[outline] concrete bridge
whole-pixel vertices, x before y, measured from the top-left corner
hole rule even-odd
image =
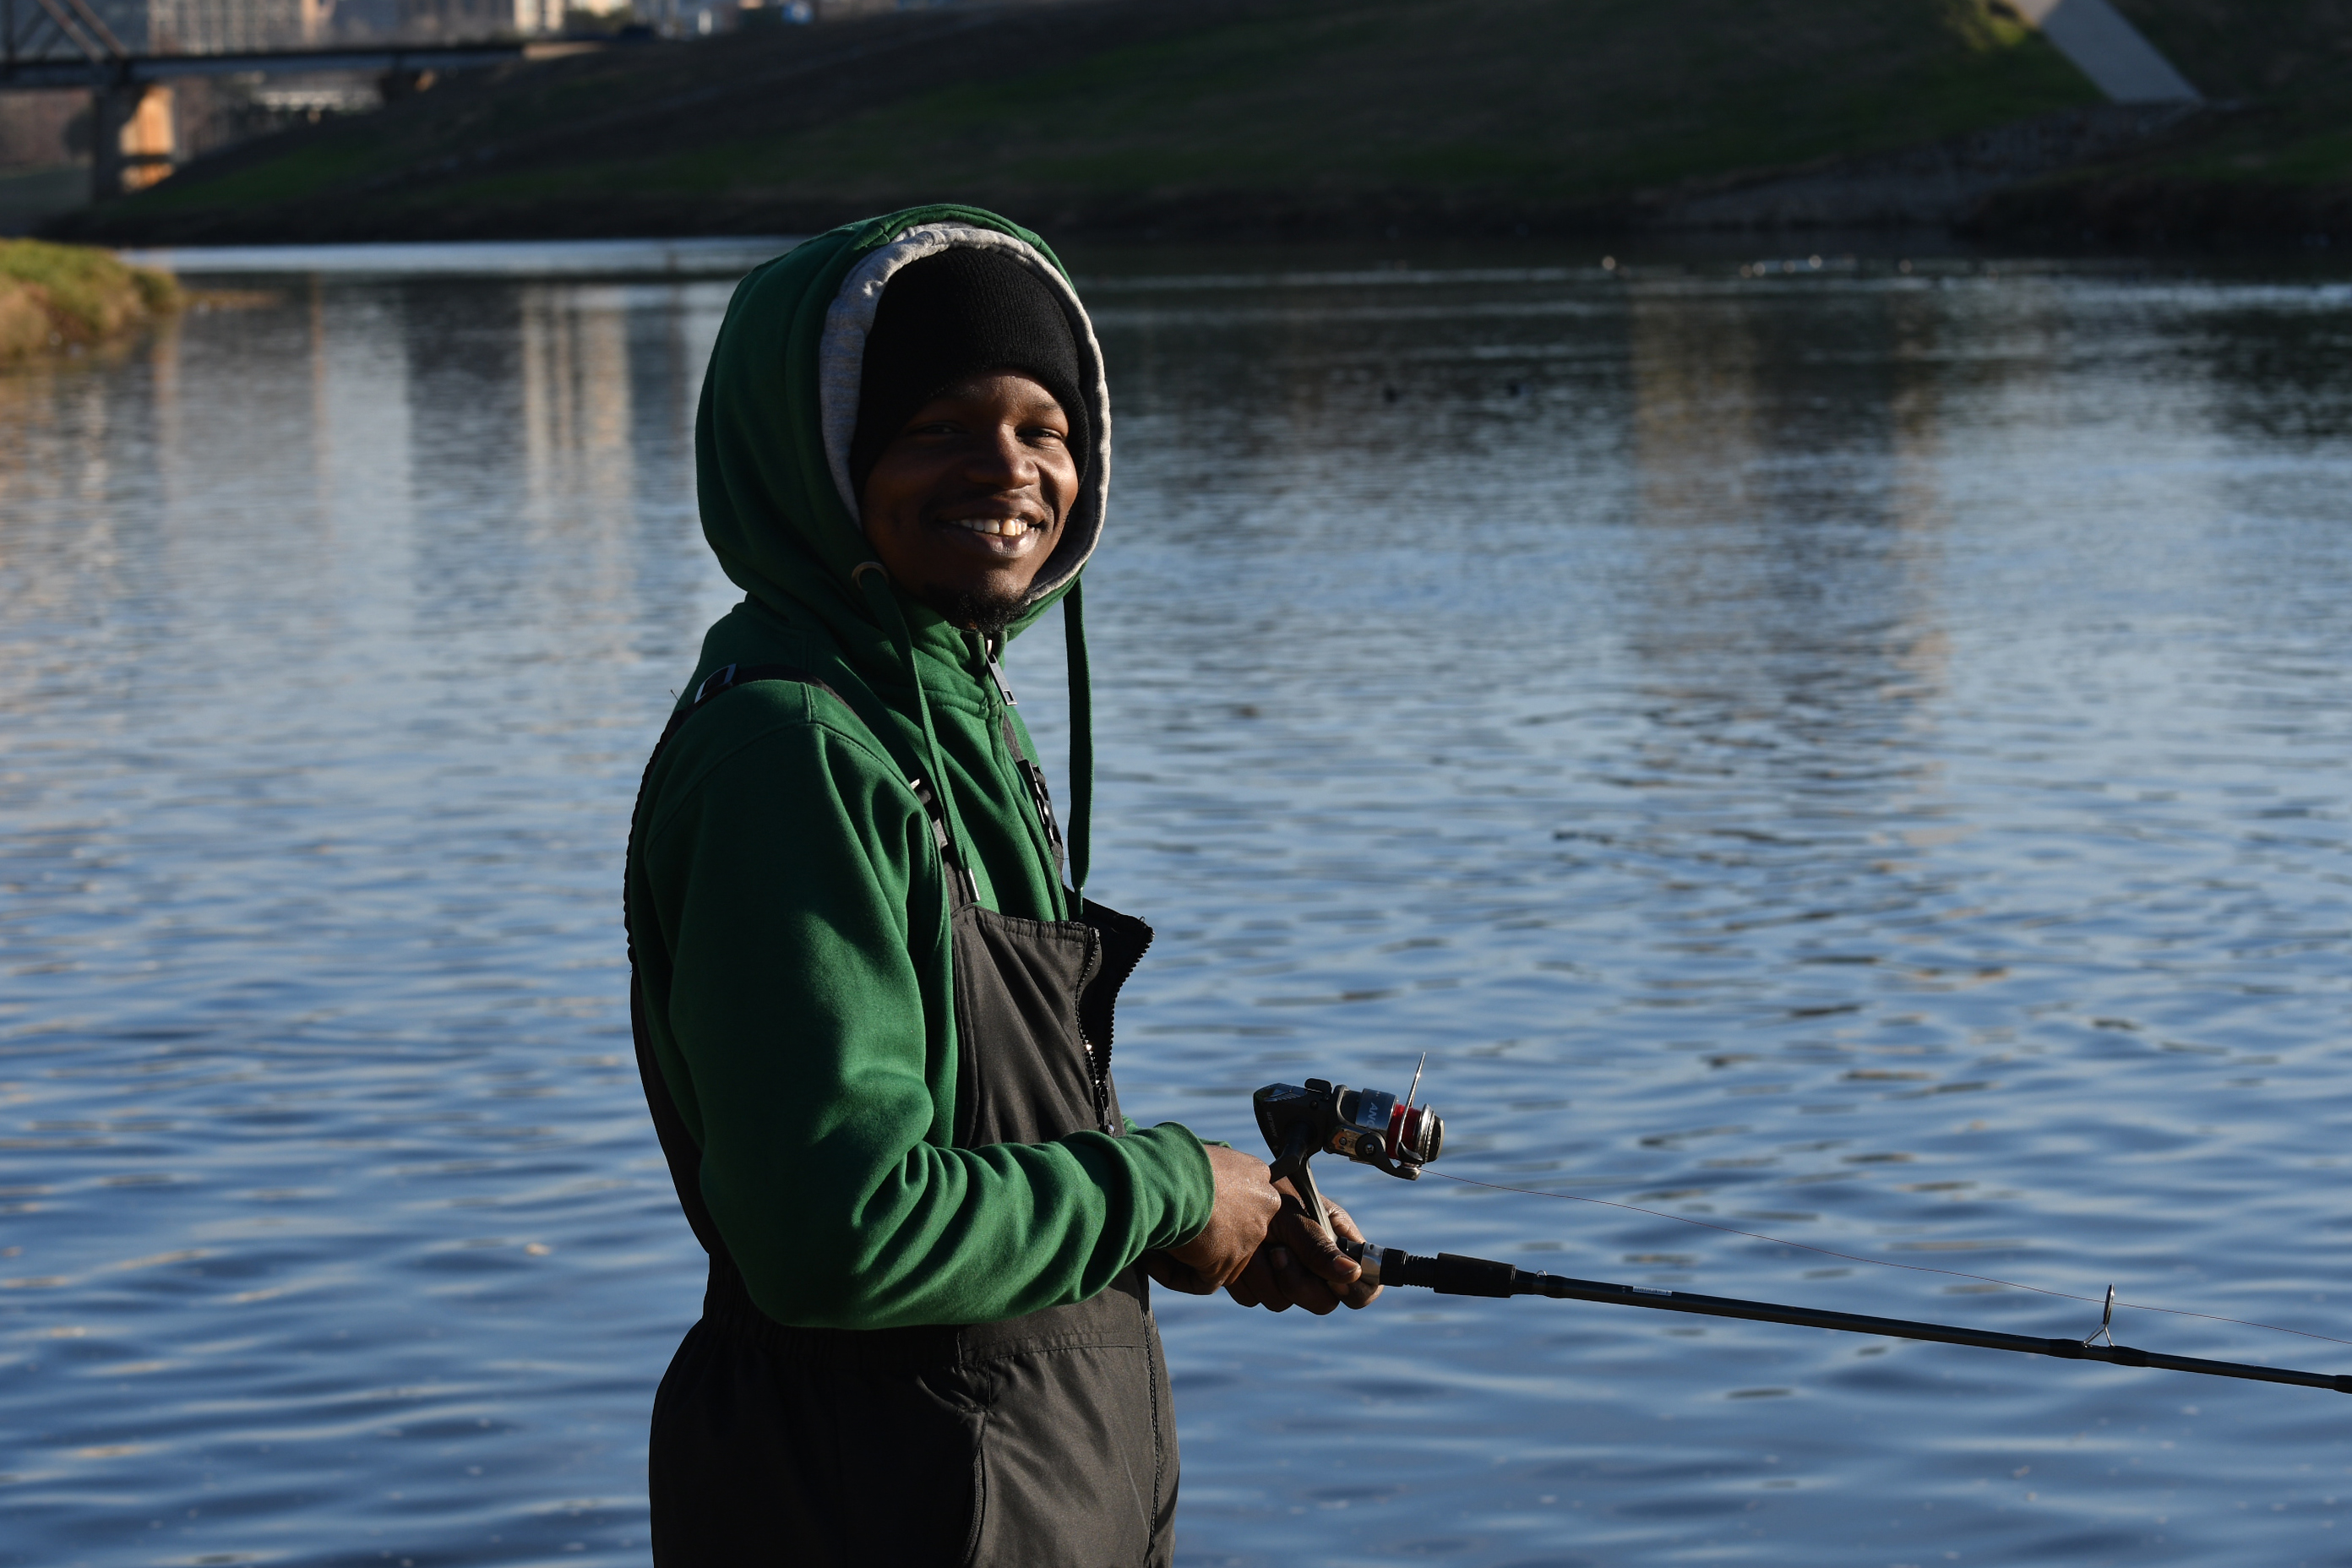
[[[0,91],[85,89],[92,95],[91,199],[100,202],[152,184],[168,175],[176,156],[170,86],[176,78],[343,72],[375,76],[394,91],[426,85],[437,73],[551,58],[604,47],[592,40],[505,41],[437,45],[353,45],[191,53],[133,52],[87,0],[0,0]]]

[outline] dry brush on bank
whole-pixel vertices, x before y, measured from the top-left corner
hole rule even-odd
[[[100,345],[131,332],[177,309],[181,296],[175,280],[161,271],[126,264],[106,250],[34,240],[0,240],[0,366],[33,358]]]

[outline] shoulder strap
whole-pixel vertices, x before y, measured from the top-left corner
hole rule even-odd
[[[654,769],[680,727],[714,698],[735,686],[766,679],[794,680],[833,691],[828,684],[795,667],[778,664],[750,666],[730,664],[698,686],[689,703],[672,713],[646,762],[632,812],[624,884],[623,914],[630,968],[630,1008],[635,1053],[644,1091],[677,1195],[698,1243],[715,1258],[728,1255],[699,1188],[700,1153],[678,1110],[653,1054],[639,971],[634,916],[628,891],[638,856],[638,833],[646,793]]]
[[[628,892],[638,854],[638,831],[646,792],[656,765],[683,724],[718,697],[738,687],[765,681],[791,681],[822,689],[849,706],[872,731],[875,725],[854,701],[820,678],[793,665],[727,665],[698,684],[688,704],[673,712],[647,761],[632,811],[622,910],[630,966],[631,1020],[637,1066],[654,1123],[680,1204],[698,1242],[715,1258],[728,1254],[699,1189],[700,1155],[654,1058],[638,966],[635,924]],[[923,805],[948,878],[951,904],[977,900],[976,885],[970,871],[955,858],[937,792],[919,774],[908,777],[908,784]],[[877,731],[875,740],[896,759],[897,752]]]

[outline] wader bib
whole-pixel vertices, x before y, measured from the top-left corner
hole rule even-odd
[[[699,1156],[653,1058],[633,966],[632,1009],[640,1075],[682,1206],[711,1260],[703,1315],[681,1344],[656,1395],[648,1464],[656,1568],[734,1568],[740,1564],[1082,1568],[1170,1564],[1179,1463],[1168,1379],[1139,1264],[1090,1300],[997,1322],[867,1331],[791,1327],[771,1319],[753,1303],[698,1191]],[[953,1146],[1046,1142],[1082,1130],[1119,1135],[1124,1126],[1109,1069],[1114,1000],[1152,935],[1142,922],[1087,901],[1081,921],[1037,922],[980,908],[968,872],[951,859],[940,803],[918,778],[949,882],[958,1071]],[[788,666],[722,669],[668,724],[654,759],[685,720],[727,689],[763,679],[825,684]],[[1060,857],[1040,769],[1023,752],[1008,721],[1004,731]]]

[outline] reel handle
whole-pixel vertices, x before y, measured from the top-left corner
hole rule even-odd
[[[1308,1163],[1316,1151],[1312,1130],[1303,1122],[1291,1124],[1281,1155],[1271,1167],[1271,1177],[1276,1180],[1289,1179],[1311,1218],[1326,1236],[1339,1245],[1330,1223],[1328,1208],[1318,1189]]]

